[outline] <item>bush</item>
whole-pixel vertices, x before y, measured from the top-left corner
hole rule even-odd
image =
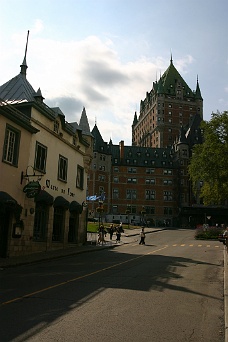
[[[219,234],[222,234],[224,230],[225,229],[214,227],[206,227],[206,228],[202,226],[202,227],[197,228],[195,232],[195,238],[198,239],[203,239],[208,240],[210,239],[217,240],[219,236]]]

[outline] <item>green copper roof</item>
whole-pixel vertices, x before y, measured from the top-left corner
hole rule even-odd
[[[185,96],[194,97],[194,95],[192,91],[182,77],[174,66],[172,60],[171,58],[170,65],[167,69],[163,74],[158,82],[158,88],[157,92],[160,93],[174,95],[176,94],[176,89],[178,86],[178,84],[180,84],[183,90],[183,95]]]

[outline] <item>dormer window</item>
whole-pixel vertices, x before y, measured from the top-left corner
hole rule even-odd
[[[54,132],[59,133],[59,123],[56,119],[54,122]]]

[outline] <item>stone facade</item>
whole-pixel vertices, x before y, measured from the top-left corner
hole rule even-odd
[[[90,131],[85,109],[82,111],[80,123],[69,123],[65,120],[65,116],[59,108],[50,108],[45,104],[40,88],[36,93],[29,83],[26,76],[27,64],[24,58],[20,74],[4,84],[0,88],[0,129],[2,133],[0,139],[2,148],[0,152],[1,163],[0,192],[0,257],[8,257],[29,254],[52,249],[60,249],[86,242],[87,226],[87,208],[83,205],[86,201],[87,175],[92,156],[93,137]]]

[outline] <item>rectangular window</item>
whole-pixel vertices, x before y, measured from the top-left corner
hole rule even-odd
[[[76,184],[76,187],[82,190],[84,187],[84,168],[78,165],[77,168]]]
[[[113,207],[113,214],[118,214],[118,205],[113,205],[112,209]],[[113,218],[114,220],[114,217]]]
[[[148,200],[155,200],[155,190],[145,190],[145,199]]]
[[[137,194],[136,190],[127,189],[126,192],[126,199],[137,199]]]
[[[113,199],[118,199],[119,197],[119,189],[115,188],[114,190],[113,188]]]
[[[128,168],[128,173],[136,173],[136,168]]]
[[[54,132],[59,133],[59,123],[56,119],[54,122]]]
[[[116,183],[120,182],[119,181],[119,177],[115,176],[113,178],[113,182]]]
[[[67,158],[63,157],[64,156],[59,155],[58,173],[58,179],[62,181],[67,181],[67,172],[68,162]]]
[[[145,184],[155,184],[155,179],[145,179]]]
[[[3,161],[15,166],[17,166],[18,162],[19,153],[20,133],[21,132],[8,125],[6,125],[5,136],[4,144],[3,149]]]
[[[164,214],[167,215],[172,215],[172,208],[166,207],[164,207]]]
[[[137,181],[136,178],[127,178],[127,183],[134,183],[134,185]]]
[[[44,172],[46,171],[46,165],[47,151],[47,147],[43,145],[38,142],[36,142],[35,160],[34,168],[39,171]]]
[[[173,197],[172,192],[168,191],[164,191],[164,201],[172,201],[173,199]]]
[[[146,169],[146,173],[149,174],[151,174],[155,172],[155,170],[153,169]]]
[[[172,180],[166,179],[164,179],[163,182],[164,185],[172,185]]]
[[[163,174],[166,175],[172,175],[172,170],[167,170],[167,169],[163,171]]]

